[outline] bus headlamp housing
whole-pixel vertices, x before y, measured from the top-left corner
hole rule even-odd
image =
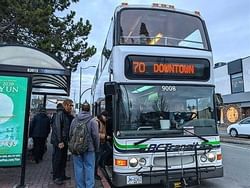
[[[144,158],[140,158],[139,161],[139,165],[141,166],[145,166],[146,164],[146,159]]]
[[[211,162],[215,161],[216,157],[217,156],[213,153],[208,153],[207,156],[209,162]]]
[[[206,162],[207,160],[207,156],[203,154],[203,155],[200,156],[201,163],[202,162]]]
[[[129,165],[132,167],[136,167],[138,164],[138,159],[136,158],[131,158],[129,161]]]

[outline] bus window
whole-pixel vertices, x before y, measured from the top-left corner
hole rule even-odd
[[[213,88],[208,87],[188,86],[169,86],[153,85],[155,86],[147,85],[120,85],[121,91],[119,95],[119,124],[118,122],[119,127],[116,127],[117,130],[127,132],[139,130],[144,130],[143,135],[147,129],[149,134],[153,134],[157,135],[166,130],[162,130],[160,124],[160,120],[169,120],[171,123],[170,129],[177,129],[180,127],[201,127],[199,130],[199,134],[206,135],[206,131],[202,132],[203,128],[208,126],[212,127],[209,134],[217,134],[216,124],[214,118],[213,97],[212,99]],[[195,97],[190,100],[190,92]]]
[[[175,46],[182,47],[191,48],[204,49],[208,50],[208,46],[203,24],[200,18],[196,16],[180,13],[163,10],[143,9],[134,9],[126,10],[126,9],[121,11],[119,19],[120,20],[119,33],[119,43],[122,44],[145,45]]]
[[[195,31],[186,37],[183,41],[179,42],[178,46],[185,46],[195,48],[203,48],[203,45],[201,35],[199,30],[195,30]],[[197,42],[192,42],[195,41]]]

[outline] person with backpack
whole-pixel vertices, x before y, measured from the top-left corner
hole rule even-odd
[[[74,172],[75,176],[76,188],[94,188],[95,184],[94,174],[95,170],[95,154],[99,149],[99,141],[100,143],[98,127],[96,120],[91,116],[90,111],[90,105],[86,100],[82,105],[82,110],[75,119],[74,118],[71,124],[69,136],[70,138],[69,145],[69,149],[73,156]]]

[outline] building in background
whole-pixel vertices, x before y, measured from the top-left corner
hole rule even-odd
[[[239,59],[226,63],[222,62],[216,63],[214,67],[215,87],[216,92],[221,94],[223,98],[224,102],[224,106],[222,110],[222,114],[221,123],[231,124],[236,122],[243,118],[250,116],[250,60],[250,56],[243,58]]]

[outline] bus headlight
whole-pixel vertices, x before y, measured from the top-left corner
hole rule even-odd
[[[129,161],[129,165],[132,167],[136,167],[138,164],[138,160],[135,158],[131,158]]]
[[[205,155],[201,155],[200,158],[201,162],[206,162],[207,160],[207,156]]]
[[[216,157],[214,153],[208,153],[207,158],[209,159],[207,160],[211,162],[215,161]]]
[[[146,164],[146,159],[144,158],[140,158],[139,161],[139,165],[141,166],[145,166]]]

